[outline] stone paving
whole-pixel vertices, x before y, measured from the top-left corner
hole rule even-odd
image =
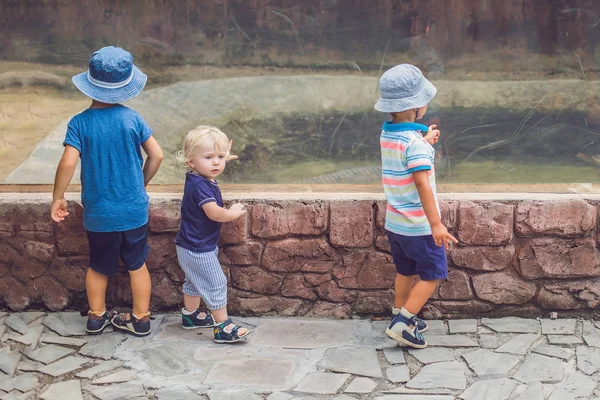
[[[246,399],[289,400],[293,399],[464,400],[539,400],[600,399],[600,330],[594,321],[570,319],[531,319],[511,318],[472,320],[430,321],[430,332],[424,334],[431,344],[427,349],[417,350],[401,347],[384,335],[386,321],[289,318],[234,318],[237,322],[254,329],[254,334],[245,342],[234,345],[213,344],[211,330],[182,330],[177,314],[158,315],[153,323],[153,334],[146,338],[136,338],[108,330],[98,337],[85,336],[84,319],[77,313],[0,313],[0,400],[26,399],[61,400],[171,399],[212,400]]]

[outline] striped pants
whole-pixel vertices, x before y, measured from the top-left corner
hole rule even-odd
[[[177,255],[179,263],[185,274],[185,281],[183,285],[183,292],[187,295],[197,297],[201,297],[209,310],[221,309],[227,306],[227,279],[218,260],[218,247],[214,251],[206,252],[194,252],[179,246],[176,246]]]

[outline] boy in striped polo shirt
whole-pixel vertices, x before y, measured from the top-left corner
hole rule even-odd
[[[446,250],[451,242],[457,242],[441,221],[439,207],[437,200],[434,167],[435,150],[432,146],[439,138],[439,132],[434,125],[428,127],[414,122],[424,116],[428,104],[438,91],[423,75],[417,67],[404,63],[385,72],[380,80],[381,97],[375,106],[375,110],[391,113],[392,120],[384,123],[380,139],[382,158],[382,180],[387,201],[386,221],[385,226],[397,272],[395,287],[396,295],[395,306],[401,310],[392,320],[385,333],[390,337],[413,348],[424,348],[428,345],[421,334],[428,329],[427,323],[415,317],[433,293],[440,280],[448,277]],[[420,132],[428,132],[424,137]],[[419,279],[415,285],[416,275]]]

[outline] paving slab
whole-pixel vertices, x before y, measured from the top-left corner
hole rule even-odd
[[[15,390],[3,396],[2,396],[1,400],[31,400],[35,398],[35,391],[31,391],[26,393],[24,393]]]
[[[468,364],[471,369],[480,377],[502,377],[508,374],[508,372],[518,365],[521,360],[518,356],[509,354],[497,353],[487,349],[480,349],[473,352],[467,353],[462,356]]]
[[[323,394],[336,394],[343,385],[344,385],[351,375],[347,374],[338,374],[323,372],[314,372],[308,374],[298,385],[293,391],[304,393]]]
[[[173,386],[171,387],[163,388],[156,391],[153,396],[159,400],[201,400],[204,398],[198,394],[185,386]]]
[[[203,383],[212,387],[215,385],[238,386],[245,386],[258,389],[288,389],[291,385],[291,377],[295,367],[294,360],[246,358],[248,359],[234,359],[222,361],[215,363],[208,373]],[[230,372],[235,370],[235,375]]]
[[[426,339],[429,346],[440,347],[478,347],[479,345],[476,341],[471,338],[467,336],[461,335],[431,335],[427,334]]]
[[[57,360],[75,352],[75,350],[68,348],[60,346],[50,344],[39,347],[35,350],[28,350],[23,353],[32,360],[40,362],[44,364],[49,364]]]
[[[341,394],[333,398],[332,400],[356,400],[356,398],[345,394]],[[294,400],[300,400],[302,399],[297,398],[294,398]]]
[[[266,400],[291,400],[295,397],[286,393],[280,392],[273,392],[269,396],[268,395]],[[361,378],[364,379],[369,379],[367,378]]]
[[[51,344],[64,345],[69,346],[80,347],[86,344],[88,340],[81,338],[75,338],[65,337],[57,335],[51,334],[42,334],[39,340],[44,343]]]
[[[498,348],[495,352],[504,353],[508,353],[512,354],[525,355],[533,344],[535,342],[540,338],[540,334],[518,334],[507,342]]]
[[[569,335],[573,335],[576,333],[576,329],[577,319],[541,319],[541,324],[542,334],[546,335],[548,334]]]
[[[0,348],[0,371],[11,376],[13,375],[21,358],[21,353],[17,351],[12,351],[7,347],[3,348]]]
[[[26,345],[32,348],[36,346],[41,335],[43,331],[44,327],[40,325],[41,326],[29,327],[27,333],[23,335],[13,334],[9,335],[9,339]]]
[[[516,317],[506,317],[497,319],[483,318],[481,322],[482,324],[499,333],[539,333],[541,328],[539,321],[532,319],[527,319]]]
[[[376,400],[455,400],[454,396],[450,395],[430,395],[426,394],[422,395],[406,394],[389,394],[381,396],[373,398]]]
[[[478,327],[478,321],[475,319],[461,319],[457,320],[449,320],[448,322],[449,330],[450,334],[465,333],[477,333]]]
[[[497,335],[495,334],[483,334],[479,336],[479,343],[482,348],[491,349],[495,349],[499,347],[499,339]]]
[[[40,370],[40,369],[44,367],[44,364],[41,363],[24,360],[18,364],[17,368],[19,371],[30,372],[36,372]]]
[[[548,345],[543,343],[536,346],[532,351],[534,353],[540,354],[548,356],[562,359],[567,361],[573,357],[575,353],[573,349],[567,348],[561,348],[563,347]]]
[[[368,327],[368,321],[337,320],[295,319],[264,319],[256,329],[252,341],[254,345],[273,347],[295,348],[310,349],[321,347],[330,348],[328,347],[353,345],[357,343],[357,337],[361,331],[361,327]]]
[[[210,392],[207,394],[210,400],[239,400],[243,399],[254,400],[262,400],[262,397],[257,394],[253,392],[247,391],[230,391],[224,392],[217,391],[213,392]]]
[[[427,325],[428,323],[429,328],[426,333],[428,334],[435,335],[443,335],[448,333],[446,326],[443,320],[427,320]]]
[[[410,381],[410,370],[408,366],[404,365],[401,365],[392,367],[386,369],[386,376],[388,380],[394,383],[404,383]]]
[[[28,325],[38,320],[42,317],[46,315],[46,313],[44,312],[40,312],[31,311],[27,312],[24,312],[17,315]]]
[[[446,348],[435,348],[430,347],[423,349],[408,349],[409,354],[413,356],[420,362],[424,364],[430,364],[438,362],[451,361],[457,360],[454,352]]]
[[[80,313],[74,312],[68,312],[64,313],[54,313],[50,314],[44,318],[43,323],[44,325],[61,336],[86,336],[87,334],[85,330],[85,318],[81,317]]]
[[[110,384],[126,382],[135,380],[137,376],[137,370],[121,370],[97,379],[94,379],[92,382],[93,385]]]
[[[40,372],[56,377],[60,376],[67,373],[74,371],[78,369],[82,366],[90,361],[89,359],[77,356],[69,356],[46,366],[40,370]]]
[[[107,360],[112,358],[118,345],[127,337],[120,333],[111,333],[97,336],[91,339],[80,349],[79,354],[86,356]]]
[[[91,368],[82,371],[76,374],[76,377],[87,379],[92,379],[99,375],[116,369],[122,367],[122,362],[115,360],[111,360],[107,361],[104,361],[97,365]]]
[[[517,385],[517,382],[511,379],[505,378],[500,379],[484,380],[474,383],[460,395],[460,398],[466,400],[508,400]]]
[[[92,386],[91,393],[100,400],[114,400],[127,399],[136,396],[146,398],[146,392],[141,382],[137,381],[126,382],[126,383],[104,386]]]
[[[28,329],[29,329],[26,322],[16,314],[11,314],[5,319],[4,324],[10,328],[14,331],[19,333],[23,335],[27,333]]]
[[[396,347],[392,348],[388,348],[382,350],[386,359],[390,364],[405,364],[406,362],[403,349],[402,347]]]
[[[588,346],[593,347],[600,347],[600,333],[598,329],[594,325],[591,321],[583,321],[583,330],[582,335],[583,339]]]
[[[378,378],[382,378],[383,374],[381,369],[376,350],[369,348],[345,347],[347,348],[333,348],[327,350],[323,359],[323,363],[325,368],[334,372],[348,373],[361,376]]]
[[[187,374],[190,370],[197,368],[198,362],[191,356],[181,351],[182,345],[188,345],[185,342],[176,344],[174,343],[161,344],[150,348],[143,348],[137,352],[137,356],[141,357],[149,369],[152,373],[168,377],[174,377]],[[233,351],[240,346],[236,346],[230,351]]]
[[[35,373],[28,372],[14,377],[10,378],[6,376],[0,378],[0,389],[6,392],[10,392],[13,390],[18,390],[22,392],[27,392],[36,389],[41,386],[40,379],[40,375]]]
[[[543,385],[539,382],[535,382],[530,384],[524,392],[515,399],[517,400],[544,400],[545,398],[543,390]],[[564,400],[566,399],[561,399]]]
[[[372,393],[374,389],[378,386],[378,383],[369,378],[361,377],[357,377],[351,382],[345,390],[346,393],[367,394]]]
[[[82,393],[80,380],[70,380],[52,384],[38,397],[43,400],[84,400]]]
[[[591,375],[597,372],[600,368],[600,349],[594,348],[590,348],[583,346],[579,346],[576,353],[577,357],[577,368],[587,374]]]
[[[406,384],[406,387],[417,389],[432,389],[436,388],[457,389],[465,389],[467,384],[464,365],[460,362],[456,361],[450,362],[443,362],[424,366],[418,374]]]
[[[525,360],[515,374],[514,378],[524,383],[542,382],[543,383],[556,383],[561,381],[564,377],[564,363],[557,359],[536,354],[531,354],[525,358]]]
[[[554,390],[548,400],[559,400],[583,398],[587,398],[592,395],[598,383],[591,378],[580,372],[576,372],[571,375],[564,381],[556,385],[556,389]]]
[[[581,339],[576,336],[572,335],[547,335],[548,343],[552,345],[576,345],[581,344],[583,343]]]

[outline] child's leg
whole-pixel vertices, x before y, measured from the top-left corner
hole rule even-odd
[[[184,298],[184,306],[186,311],[190,313],[194,312],[195,311],[200,307],[201,301],[201,297],[199,296],[192,296],[185,293],[183,294]]]
[[[419,280],[412,289],[404,306],[404,309],[408,311],[411,314],[415,315],[419,313],[428,300],[432,295],[436,288],[439,283],[439,280],[433,280],[429,281]]]
[[[138,270],[129,271],[132,292],[133,302],[133,313],[140,318],[142,318],[147,315],[149,311],[151,292],[151,280],[149,272],[145,263]]]
[[[397,272],[395,282],[395,292],[394,307],[400,309],[405,306],[412,289],[415,281],[416,275],[408,276],[402,275]]]
[[[108,277],[105,275],[95,271],[91,268],[88,268],[86,276],[86,290],[89,307],[92,312],[99,315],[106,310],[105,298],[106,296],[106,290],[108,281]]]

